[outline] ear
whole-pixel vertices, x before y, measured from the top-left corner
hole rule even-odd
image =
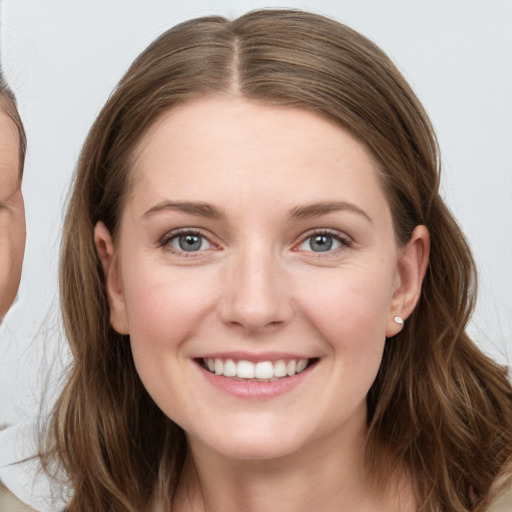
[[[110,309],[110,320],[111,324],[116,331],[121,334],[129,334],[129,329],[127,317],[126,304],[122,286],[122,282],[120,268],[118,258],[112,240],[111,234],[104,224],[100,220],[96,225],[94,229],[94,241],[98,255],[102,264]]]
[[[398,270],[397,286],[392,297],[390,314],[388,320],[386,332],[386,337],[391,337],[399,333],[404,326],[394,318],[399,317],[405,322],[406,318],[412,313],[420,297],[422,284],[428,264],[430,248],[430,235],[427,227],[423,225],[418,225],[414,230],[409,240],[405,246],[400,249],[397,266]]]

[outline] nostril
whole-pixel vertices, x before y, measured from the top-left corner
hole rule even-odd
[[[288,321],[293,316],[293,310],[290,304],[287,304],[287,299],[284,295],[277,297],[266,297],[262,295],[258,297],[249,293],[244,296],[243,294],[235,294],[233,298],[226,300],[219,305],[221,320],[226,324],[232,327],[241,329],[246,332],[255,333],[262,331],[266,332],[278,328]]]

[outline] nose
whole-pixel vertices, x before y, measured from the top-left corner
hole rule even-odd
[[[252,334],[267,332],[289,321],[293,315],[293,305],[285,271],[280,263],[279,258],[269,250],[252,250],[249,248],[234,256],[227,271],[223,286],[224,292],[220,302],[220,318],[226,324]]]

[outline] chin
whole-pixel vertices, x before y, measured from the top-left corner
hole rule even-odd
[[[240,422],[231,423],[228,427],[209,431],[206,435],[187,435],[193,451],[196,446],[206,448],[227,459],[261,461],[283,458],[299,451],[308,441],[296,432],[292,432],[281,420],[278,424],[269,424],[269,422],[260,422],[256,425],[253,420],[251,426]]]

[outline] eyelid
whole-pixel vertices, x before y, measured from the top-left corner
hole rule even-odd
[[[221,249],[221,244],[214,242],[212,234],[200,228],[192,227],[180,227],[167,232],[158,240],[158,246],[162,247],[172,253],[187,257],[193,256],[198,257],[203,253],[212,249],[216,250]],[[300,237],[298,242],[294,244],[292,251],[301,251],[300,246],[309,238],[316,235],[326,235],[331,237],[340,242],[341,247],[331,250],[323,252],[318,252],[302,250],[304,252],[314,253],[318,256],[326,256],[348,247],[352,247],[354,243],[353,239],[343,232],[330,228],[314,228],[303,233]],[[187,251],[177,250],[169,244],[170,241],[184,234],[198,235],[206,239],[211,247],[197,251]]]
[[[212,236],[200,228],[190,227],[182,227],[169,231],[158,240],[158,246],[163,248],[168,251],[175,254],[186,257],[197,256],[213,248],[218,250],[220,246],[212,240]],[[207,240],[210,245],[211,246],[207,249],[196,251],[187,251],[179,250],[171,246],[169,242],[177,237],[188,234],[199,236]]]
[[[298,243],[294,245],[293,251],[301,251],[300,246],[310,238],[316,235],[326,235],[331,237],[335,239],[341,243],[341,247],[328,251],[323,252],[305,251],[303,252],[309,252],[313,253],[317,255],[325,255],[331,254],[348,247],[352,247],[354,243],[351,237],[340,231],[329,228],[316,228],[308,231],[302,234]]]

